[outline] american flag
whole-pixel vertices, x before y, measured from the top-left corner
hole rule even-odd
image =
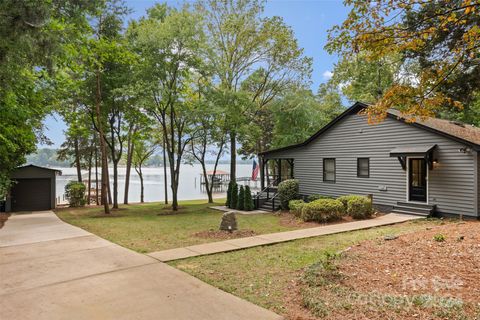
[[[259,167],[256,161],[254,159],[253,164],[251,180],[256,180],[259,172]]]

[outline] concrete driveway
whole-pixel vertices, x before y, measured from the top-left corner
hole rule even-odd
[[[11,216],[0,231],[0,318],[5,319],[143,319],[226,319],[230,320],[243,319],[282,319],[278,315],[218,289],[151,257],[134,252],[98,237],[81,229],[62,222],[52,211]]]

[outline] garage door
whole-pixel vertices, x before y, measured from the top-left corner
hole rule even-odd
[[[12,211],[28,211],[47,210],[51,209],[51,179],[16,179],[17,183],[14,184],[11,194],[12,204]]]

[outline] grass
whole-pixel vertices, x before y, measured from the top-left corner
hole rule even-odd
[[[101,208],[97,207],[73,208],[60,209],[56,211],[57,215],[66,222],[84,229],[120,245],[143,253],[181,247],[215,241],[219,239],[208,239],[196,237],[192,234],[200,231],[217,230],[220,224],[222,212],[208,208],[213,205],[221,205],[222,200],[215,204],[208,204],[203,200],[181,201],[178,213],[173,213],[171,209],[160,203],[121,205],[119,210],[112,211],[110,216],[104,215]],[[254,214],[250,215],[236,215],[240,231],[248,229],[260,234],[292,230],[296,228],[281,225],[279,217],[273,214]]]
[[[231,252],[193,258],[171,262],[170,264],[206,282],[233,294],[281,314],[286,314],[285,302],[292,289],[293,284],[298,278],[299,272],[311,265],[325,260],[339,252],[364,240],[373,239],[387,235],[395,235],[414,232],[439,223],[437,220],[423,219],[400,224],[357,231],[299,240],[269,246],[257,247],[245,250]]]

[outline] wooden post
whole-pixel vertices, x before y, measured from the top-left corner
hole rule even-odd
[[[260,174],[261,189],[262,191],[265,187],[265,162],[263,156],[260,156],[259,158]]]
[[[277,168],[278,174],[277,183],[281,182],[282,178],[281,165],[281,159],[277,159]]]

